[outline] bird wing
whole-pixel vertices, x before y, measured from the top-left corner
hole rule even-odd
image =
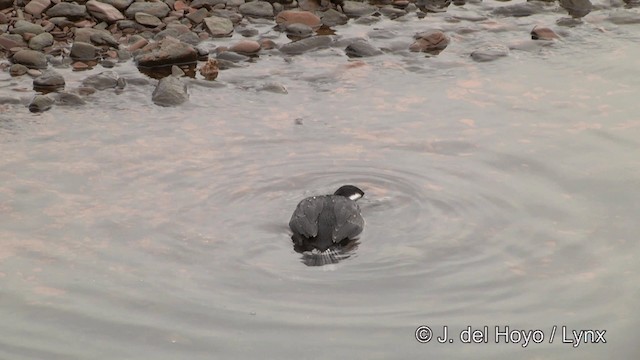
[[[319,197],[308,197],[310,198],[303,199],[297,206],[290,220],[289,225],[294,234],[299,234],[309,238],[317,236],[318,232],[318,218],[324,207],[324,201]]]
[[[361,215],[359,207],[356,202],[347,198],[337,198],[333,204],[333,210],[335,215],[336,223],[332,236],[334,242],[339,242],[347,238],[352,239],[362,232],[364,224],[364,220]]]

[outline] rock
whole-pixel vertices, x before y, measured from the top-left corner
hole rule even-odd
[[[54,40],[53,36],[49,33],[45,32],[35,36],[29,40],[29,47],[30,49],[40,51],[45,48],[53,45],[54,41]]]
[[[27,67],[21,64],[13,64],[12,66],[11,64],[9,71],[11,76],[21,76],[27,73],[28,69]]]
[[[180,78],[173,76],[167,76],[159,81],[152,95],[152,101],[157,105],[165,107],[176,106],[181,104],[188,100],[189,96],[187,92],[187,86]]]
[[[79,41],[74,41],[70,51],[70,57],[74,60],[86,61],[89,60],[95,60],[97,57],[97,48],[91,44]]]
[[[194,12],[189,14],[186,16],[191,22],[195,24],[199,24],[203,22],[204,20],[209,14],[208,10],[205,8],[200,8],[200,9]]]
[[[25,5],[24,9],[27,13],[38,16],[42,14],[51,4],[51,0],[31,0]]]
[[[179,67],[175,65],[172,65],[171,70],[171,75],[173,76],[180,77],[185,76],[185,72]]]
[[[640,15],[639,13],[627,10],[615,10],[610,13],[608,19],[611,23],[619,25],[636,24],[640,23]]]
[[[178,40],[180,40],[180,41],[191,45],[194,46],[200,43],[201,39],[199,36],[192,32],[188,32],[178,36]]]
[[[155,48],[151,52],[140,54],[134,58],[139,67],[149,67],[164,66],[178,64],[197,63],[197,52],[194,47],[171,37],[167,37],[160,42],[160,46]]]
[[[560,0],[559,2],[561,7],[567,10],[568,14],[574,18],[581,18],[585,16],[590,13],[593,7],[590,0]]]
[[[439,54],[443,50],[447,47],[450,41],[449,37],[441,31],[437,30],[432,30],[420,33],[419,33],[414,36],[416,40],[410,45],[409,50],[413,52],[423,52],[435,55]]]
[[[233,31],[233,23],[229,19],[221,17],[215,16],[211,16],[204,19],[205,26],[211,35],[215,37],[219,37],[226,36],[230,35]]]
[[[442,12],[446,11],[447,7],[451,4],[452,0],[417,0],[415,4],[421,10],[427,12]]]
[[[552,30],[550,28],[538,26],[535,26],[531,31],[531,38],[534,40],[552,40],[557,39],[559,38],[557,34]]]
[[[259,0],[242,4],[239,8],[240,13],[245,16],[265,18],[272,18],[274,15],[274,10],[272,6],[269,2]]]
[[[197,9],[199,9],[203,7],[210,9],[217,5],[226,5],[227,1],[225,0],[196,0],[192,2],[191,3],[190,7]]]
[[[94,0],[89,0],[86,4],[87,11],[95,18],[108,23],[113,23],[117,21],[125,19],[124,15],[116,8],[112,5],[102,2]]]
[[[241,40],[229,47],[229,51],[231,51],[242,54],[247,55],[252,55],[256,54],[260,51],[261,47],[257,41],[249,40]]]
[[[56,105],[63,106],[80,106],[86,104],[86,103],[79,95],[71,93],[65,92],[57,92],[55,93],[49,94],[49,98],[50,97],[54,99]]]
[[[90,87],[99,90],[103,90],[118,87],[121,82],[119,75],[114,71],[109,70],[98,74],[92,75],[86,78],[82,82],[83,86]]]
[[[348,57],[369,57],[378,55],[382,54],[382,51],[363,39],[358,39],[350,44],[346,47],[345,52]]]
[[[322,24],[322,20],[316,15],[310,12],[306,11],[286,10],[281,12],[276,16],[275,20],[277,24],[284,28],[288,25],[297,23],[306,25],[314,29],[318,29]]]
[[[507,56],[510,50],[506,46],[494,44],[495,45],[486,45],[472,52],[470,55],[473,60],[479,62],[486,62],[495,60],[499,58]]]
[[[289,24],[285,26],[285,32],[289,35],[300,38],[308,37],[312,35],[313,35],[313,29],[309,26],[305,24],[297,23],[292,23],[294,24]]]
[[[350,17],[361,17],[373,14],[377,11],[377,8],[367,3],[352,1],[345,1],[343,8],[344,14]]]
[[[46,95],[35,95],[34,97],[28,106],[29,111],[34,113],[38,112],[42,112],[46,111],[50,109],[54,103],[54,99]]]
[[[162,21],[157,17],[143,12],[137,12],[134,16],[135,20],[140,24],[147,26],[156,27],[160,25],[162,25]]]
[[[133,2],[125,11],[125,15],[129,18],[134,18],[136,13],[141,12],[161,18],[165,18],[170,11],[169,6],[163,2]]]
[[[542,9],[541,5],[535,2],[527,2],[523,3],[520,3],[498,7],[491,12],[495,15],[514,17],[524,17],[533,15],[539,13]]]
[[[1,12],[0,13],[0,24],[8,24],[10,21],[8,16]],[[6,31],[5,29],[4,31]]]
[[[349,18],[344,14],[334,9],[330,9],[320,14],[320,17],[323,25],[329,27],[334,27],[334,26],[347,24]]]
[[[42,53],[38,51],[32,50],[20,50],[12,56],[12,61],[15,63],[24,65],[29,68],[36,69],[43,69],[47,68],[47,61],[46,56]]]
[[[210,12],[210,15],[215,16],[226,18],[232,21],[233,24],[237,24],[241,22],[243,18],[242,15],[237,13],[237,12],[226,9],[215,9]]]
[[[332,43],[332,38],[329,36],[315,36],[282,45],[279,50],[286,54],[292,55],[299,54],[320,48],[328,47]]]
[[[92,33],[89,38],[90,42],[96,45],[107,45],[113,48],[117,49],[119,48],[119,44],[117,40],[113,38],[113,37],[109,32],[105,31],[99,31],[99,30]]]
[[[120,11],[124,11],[126,9],[132,4],[134,0],[100,0],[100,2],[108,4],[114,7]]]
[[[215,80],[217,77],[219,72],[218,61],[214,59],[209,58],[205,64],[201,67],[200,66],[199,73],[207,80]]]
[[[0,105],[10,104],[13,105],[17,105],[22,104],[22,100],[21,99],[17,97],[7,96],[0,96]]]
[[[9,50],[13,48],[24,47],[28,46],[24,41],[21,35],[15,34],[0,34],[0,50],[2,49]]]
[[[258,91],[263,91],[270,92],[278,94],[288,94],[288,93],[287,89],[283,85],[279,83],[271,82],[272,83],[267,83],[261,86],[256,89]]]
[[[229,51],[223,51],[225,52],[218,53],[216,57],[216,59],[220,62],[218,63],[221,69],[224,69],[223,65],[230,63],[236,63],[245,61],[249,61],[251,58],[245,55]]]
[[[73,3],[64,2],[60,2],[52,7],[46,11],[47,17],[64,17],[73,19],[82,18],[87,15],[87,11],[86,6]]]
[[[64,88],[65,84],[65,81],[62,75],[53,70],[47,70],[41,75],[37,77],[33,80],[33,84],[34,90],[39,91],[53,91]]]
[[[379,9],[379,12],[383,15],[391,19],[396,19],[407,14],[406,10],[400,9],[395,8],[393,7],[387,6]]]
[[[23,35],[26,33],[36,34],[40,34],[44,32],[44,29],[40,25],[34,24],[28,21],[23,20],[19,20],[14,24],[14,28],[10,32],[14,34],[18,34]]]
[[[0,10],[3,10],[9,8],[13,6],[14,0],[0,0]]]
[[[242,27],[237,27],[233,30],[237,33],[243,36],[244,37],[253,37],[259,35],[259,31],[258,30],[254,28]]]

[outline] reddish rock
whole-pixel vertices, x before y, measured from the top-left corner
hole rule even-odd
[[[410,45],[409,50],[415,52],[424,52],[436,55],[438,54],[447,47],[450,41],[448,36],[441,31],[435,30],[418,33],[415,37],[416,41]]]
[[[51,1],[49,0],[31,0],[30,2],[26,4],[24,8],[25,12],[26,12],[33,15],[40,15],[51,5]]]
[[[229,47],[229,51],[247,55],[251,55],[255,54],[259,52],[261,48],[260,44],[256,41],[250,40],[242,40]]]
[[[538,26],[535,26],[531,31],[531,36],[533,40],[550,40],[559,39],[558,35],[552,30],[550,28]]]
[[[9,49],[26,46],[26,43],[20,43],[4,37],[0,37],[0,49],[11,50]]]
[[[188,8],[188,7],[183,1],[179,0],[174,3],[174,10],[178,11],[180,10],[184,10]]]
[[[140,49],[144,47],[149,43],[148,40],[147,40],[143,38],[137,41],[129,46],[128,51],[132,52],[136,50]]]
[[[277,47],[277,45],[273,40],[269,39],[260,39],[259,42],[262,49],[269,50],[273,49]]]
[[[319,28],[322,24],[321,19],[316,15],[308,11],[286,10],[279,13],[276,17],[276,23],[283,27],[291,24],[298,23],[304,24],[314,29]]]
[[[79,62],[75,62],[71,65],[73,69],[73,70],[78,71],[85,70],[89,69],[89,65],[83,62],[81,62],[77,61]]]
[[[109,23],[113,23],[117,21],[125,19],[124,15],[116,8],[112,5],[94,0],[91,0],[86,3],[87,11],[93,16],[98,19]]]
[[[200,74],[207,80],[215,80],[217,77],[219,72],[218,61],[214,59],[209,58],[205,64],[199,69]]]

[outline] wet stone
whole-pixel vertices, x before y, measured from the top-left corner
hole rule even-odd
[[[45,32],[35,36],[29,40],[29,48],[33,50],[37,50],[40,51],[45,48],[50,46],[54,44],[54,40],[53,36],[49,33]]]
[[[134,16],[135,20],[140,24],[147,26],[154,27],[161,25],[162,25],[162,21],[157,17],[143,12],[137,12]]]
[[[187,101],[189,97],[186,84],[178,77],[172,76],[167,76],[159,81],[152,95],[152,100],[156,105],[165,107],[176,106],[181,104]]]
[[[404,10],[395,8],[386,6],[388,7],[383,7],[379,9],[379,12],[383,15],[391,19],[396,19],[407,14],[408,13]]]
[[[99,90],[103,90],[118,87],[120,78],[118,74],[114,71],[109,70],[98,74],[92,75],[83,80],[82,84],[86,87],[90,87]]]
[[[47,66],[47,61],[46,56],[42,53],[38,51],[32,50],[20,50],[12,56],[12,61],[15,63],[24,65],[29,68],[34,69],[45,69]]]
[[[54,103],[54,99],[46,95],[35,95],[28,106],[29,111],[35,113],[42,112],[46,111],[50,109]]]
[[[204,19],[204,24],[211,36],[218,37],[226,36],[230,35],[233,31],[233,23],[229,19],[221,17],[216,16],[212,16]]]
[[[217,78],[219,71],[219,67],[218,60],[209,58],[205,64],[199,68],[199,73],[207,80],[214,80]]]
[[[377,11],[376,7],[363,2],[349,1],[345,1],[343,8],[344,14],[350,17],[361,17],[373,14]]]
[[[640,13],[635,12],[626,10],[622,10],[618,9],[620,10],[615,10],[610,13],[608,19],[611,23],[619,25],[636,24],[640,24]]]
[[[479,62],[487,62],[495,60],[508,55],[510,50],[505,46],[501,45],[486,45],[472,52],[470,55],[473,60]]]
[[[230,51],[225,51],[220,53],[216,56],[218,60],[222,61],[222,60],[231,62],[236,63],[250,60],[250,57],[249,57],[245,55]]]
[[[256,90],[258,91],[262,91],[274,93],[279,94],[288,94],[288,92],[284,85],[283,85],[279,83],[271,82],[258,87]]]
[[[409,50],[413,52],[423,52],[435,55],[439,54],[443,50],[449,45],[450,40],[448,36],[441,31],[437,30],[432,30],[420,33],[414,35],[415,41],[410,45]]]
[[[252,28],[237,28],[236,27],[235,32],[238,33],[244,37],[253,37],[258,35],[259,33],[260,32],[256,29]]]
[[[160,18],[165,18],[170,11],[169,6],[163,2],[133,2],[125,11],[125,15],[129,18],[134,18],[136,13],[141,12]]]
[[[272,18],[274,15],[274,10],[272,6],[269,2],[263,1],[258,0],[240,5],[239,11],[242,15],[247,16],[266,18]]]
[[[200,8],[200,9],[186,16],[191,22],[195,24],[199,24],[203,22],[203,20],[207,17],[209,13],[207,9],[205,8]]]
[[[242,15],[237,13],[237,12],[226,9],[215,9],[210,12],[210,15],[229,19],[233,24],[237,24],[241,22],[243,18]]]
[[[21,76],[27,73],[28,69],[27,67],[21,64],[14,64],[10,66],[9,71],[11,76]]]
[[[87,11],[86,6],[73,3],[61,2],[52,7],[46,11],[47,17],[64,17],[74,19],[85,17],[87,15]]]
[[[495,8],[492,12],[494,15],[514,17],[524,17],[533,15],[541,12],[542,8],[539,4],[530,2],[522,3],[508,5]]]
[[[199,9],[205,7],[210,9],[217,5],[224,5],[228,2],[225,0],[194,0],[191,4],[190,6],[196,9]]]
[[[249,55],[253,55],[259,52],[261,48],[259,43],[257,41],[249,40],[242,40],[230,46],[229,50],[240,54]]]
[[[328,47],[332,43],[332,38],[328,36],[315,36],[307,38],[301,40],[285,44],[280,47],[280,51],[286,54],[293,55],[297,54],[301,54],[315,49]]]
[[[344,14],[334,9],[330,9],[320,14],[320,17],[323,25],[329,27],[334,27],[334,26],[347,24],[349,18]]]
[[[18,34],[23,35],[26,33],[36,34],[40,34],[44,32],[44,29],[39,25],[23,20],[19,20],[14,24],[14,28],[10,32],[14,34]]]
[[[121,11],[123,11],[129,7],[134,1],[135,0],[101,0],[99,1],[110,5]]]
[[[97,48],[91,44],[79,41],[75,41],[72,46],[70,52],[70,57],[75,60],[85,61],[90,60],[95,60],[97,57]]]
[[[292,23],[294,24],[290,24],[286,25],[284,29],[286,33],[295,37],[304,38],[304,37],[308,37],[312,35],[314,31],[313,30],[310,26],[304,24],[298,23]]]
[[[94,0],[89,0],[86,4],[87,10],[92,16],[102,21],[107,21],[105,22],[112,23],[121,20],[125,19],[124,15],[116,8],[112,5],[102,2]]]
[[[0,35],[0,49],[4,48],[4,49],[8,50],[14,48],[22,47],[26,47],[27,45],[24,41],[22,36],[17,34],[6,34],[6,33]]]
[[[568,14],[574,18],[581,18],[585,16],[590,13],[593,7],[592,3],[588,0],[560,0],[559,2],[561,7],[567,10]]]
[[[358,39],[350,44],[346,47],[345,52],[348,57],[355,57],[355,58],[376,56],[382,54],[382,51],[365,40],[363,39]]]
[[[531,31],[531,36],[533,40],[552,40],[557,39],[559,38],[557,34],[552,30],[550,28],[539,26],[535,26]]]
[[[282,27],[284,27],[288,25],[297,23],[306,25],[314,29],[319,28],[322,24],[321,18],[312,13],[307,11],[290,10],[286,10],[279,13],[276,17],[276,23]]]
[[[420,9],[423,11],[436,12],[445,12],[448,7],[451,3],[451,0],[417,0],[415,4]]]
[[[71,93],[65,92],[57,92],[55,93],[49,94],[49,97],[54,99],[55,105],[62,106],[80,106],[86,104],[85,100],[82,99],[79,95]]]
[[[53,91],[64,88],[65,84],[65,81],[62,75],[53,70],[47,70],[41,75],[37,77],[33,80],[33,84],[34,90],[38,91],[42,90],[47,91]]]
[[[197,60],[197,51],[190,45],[171,37],[167,37],[160,42],[160,46],[154,49],[150,52],[141,54],[135,57],[138,66],[145,67],[164,66],[178,64],[195,63]]]

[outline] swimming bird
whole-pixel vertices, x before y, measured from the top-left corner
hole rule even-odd
[[[363,231],[364,223],[360,209],[356,201],[365,194],[362,190],[352,185],[343,185],[332,195],[314,196],[303,199],[297,206],[289,222],[289,226],[293,233],[292,239],[297,249],[304,251],[311,251],[316,250],[322,253],[328,250],[334,250],[347,244]]]

